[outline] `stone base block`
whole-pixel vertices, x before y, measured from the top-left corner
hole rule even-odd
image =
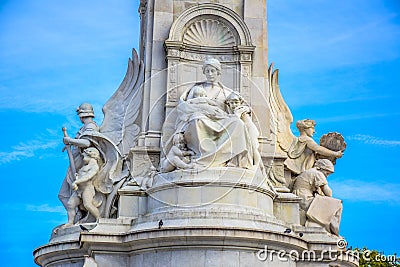
[[[273,216],[273,200],[275,197],[275,192],[268,188],[263,177],[258,176],[253,172],[248,170],[235,168],[211,168],[200,172],[195,171],[184,171],[180,170],[172,172],[157,175],[153,185],[147,192],[149,196],[148,201],[148,213],[154,213],[167,210],[172,211],[176,209],[190,208],[223,209],[236,213],[240,211],[251,211],[256,214]]]
[[[274,203],[274,214],[276,218],[288,223],[290,225],[299,225],[300,223],[300,209],[299,205],[301,198],[291,193],[279,193],[277,197],[275,198]]]

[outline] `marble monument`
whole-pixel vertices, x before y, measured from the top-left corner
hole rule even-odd
[[[127,73],[120,86],[103,108],[104,118],[100,126],[96,124],[92,105],[84,102],[76,109],[83,126],[74,137],[69,137],[65,128],[63,141],[68,154],[70,164],[58,195],[68,214],[68,222],[54,228],[49,243],[34,250],[35,262],[41,266],[297,266],[358,266],[357,255],[346,249],[346,242],[339,234],[342,202],[332,196],[327,177],[334,172],[336,160],[342,157],[346,144],[341,134],[333,132],[323,136],[319,144],[313,140],[315,122],[307,118],[296,123],[300,133],[297,138],[290,129],[293,117],[281,94],[278,81],[278,71],[268,66],[267,47],[266,2],[258,0],[216,0],[211,2],[200,0],[141,0],[139,10],[141,21],[141,41],[138,54],[134,49],[128,64]]]

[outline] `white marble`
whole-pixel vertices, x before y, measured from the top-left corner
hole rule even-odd
[[[268,65],[267,45],[266,2],[261,0],[175,0],[141,0],[139,8],[141,20],[140,57],[133,51],[124,81],[104,107],[104,119],[100,128],[93,122],[94,112],[90,104],[84,103],[77,110],[83,126],[74,139],[65,134],[64,141],[70,160],[70,166],[59,197],[69,210],[69,223],[54,229],[49,243],[36,249],[34,253],[35,263],[45,267],[78,266],[265,266],[274,267],[335,266],[358,267],[357,259],[353,258],[293,261],[287,254],[315,252],[319,256],[326,250],[345,251],[338,247],[341,201],[333,199],[326,177],[333,172],[333,164],[342,156],[346,145],[342,136],[337,133],[325,134],[318,145],[313,139],[315,122],[311,120],[298,120],[299,137],[294,136],[290,129],[293,117],[281,94],[278,82],[278,72]],[[78,215],[88,212],[89,216],[83,220]],[[312,181],[313,188],[306,187],[308,179]],[[265,259],[258,258],[266,248]]]

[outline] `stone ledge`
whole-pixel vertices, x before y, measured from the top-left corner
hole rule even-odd
[[[96,225],[96,223],[82,223],[84,224],[79,224],[70,226],[62,229],[62,225],[58,226],[53,229],[52,234],[50,239],[50,243],[59,243],[64,242],[75,241],[79,240],[80,232],[82,232],[83,231],[81,227],[82,226],[86,229],[90,230],[94,228]]]
[[[133,218],[125,218],[121,217],[116,219],[104,218],[99,218],[98,221],[97,226],[93,229],[88,232],[110,233],[108,234],[120,233],[124,233],[128,231],[131,227],[133,222]]]
[[[63,241],[65,242],[52,243],[36,248],[33,253],[35,263],[41,266],[47,266],[49,263],[66,261],[70,262],[75,260],[83,262],[83,258],[84,250],[81,249],[80,241]]]
[[[239,228],[229,229],[221,227],[195,227],[173,228],[163,227],[160,229],[156,228],[130,232],[124,235],[107,235],[89,232],[82,233],[81,242],[91,246],[97,250],[109,247],[111,242],[115,251],[129,251],[131,252],[146,249],[156,249],[169,248],[177,246],[222,247],[230,246],[237,247],[242,247],[261,248],[266,244],[270,245],[277,248],[288,248],[301,251],[308,248],[307,242],[303,240],[298,236],[286,234],[282,232],[264,231],[252,229]]]

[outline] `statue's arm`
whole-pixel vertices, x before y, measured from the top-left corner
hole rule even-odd
[[[332,197],[332,191],[328,184],[321,186],[320,188],[324,194],[325,196]]]
[[[207,103],[208,104],[212,106],[218,106],[217,102],[215,100],[207,98],[205,98],[205,99]]]
[[[247,105],[243,105],[238,107],[233,111],[234,114],[243,120],[245,120],[246,115],[248,115],[251,111],[250,107],[246,106]],[[250,118],[246,118],[251,120],[250,116],[247,116]]]
[[[333,151],[317,144],[312,138],[308,138],[306,142],[307,143],[307,147],[319,154],[326,156],[332,156],[338,158],[342,157],[342,152],[340,151]]]
[[[181,150],[182,155],[185,156],[193,156],[194,154],[194,152],[190,150]]]
[[[186,95],[184,94],[182,95],[181,100],[182,101],[186,101],[194,98],[193,96],[194,88],[198,85],[193,86],[191,89],[190,88]]]
[[[68,137],[64,137],[63,142],[64,140],[64,144],[69,145],[73,145],[81,148],[85,148],[90,147],[91,144],[89,140],[83,138],[81,139],[77,139]]]
[[[181,150],[177,147],[176,146],[172,146],[170,151],[171,151],[174,156],[176,156],[180,157],[185,156],[182,150]]]
[[[250,116],[247,112],[246,112],[242,114],[241,118],[245,124],[254,124]]]

